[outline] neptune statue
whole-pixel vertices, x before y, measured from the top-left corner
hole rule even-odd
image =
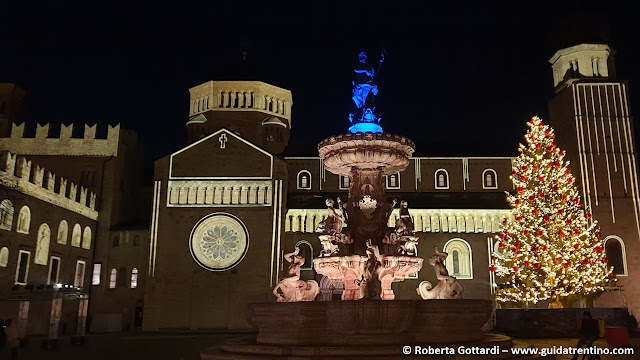
[[[378,125],[380,120],[375,114],[375,98],[378,94],[377,79],[377,74],[373,67],[367,62],[367,56],[366,52],[359,52],[359,60],[354,69],[354,75],[352,95],[354,106],[354,111],[350,113],[349,118],[352,125],[348,130],[352,133],[382,133],[382,128]],[[384,53],[382,51],[377,73],[379,72],[384,59]]]

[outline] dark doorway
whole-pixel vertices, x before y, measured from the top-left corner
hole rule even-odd
[[[135,309],[134,327],[138,328],[142,327],[143,313],[143,307],[141,306],[137,306]]]

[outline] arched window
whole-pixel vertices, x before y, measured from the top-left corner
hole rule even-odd
[[[44,223],[38,228],[37,238],[37,242],[34,263],[42,265],[47,265],[49,256],[50,238],[51,232],[48,224]]]
[[[435,172],[435,188],[438,189],[449,189],[449,181],[448,172],[444,169],[440,169]]]
[[[496,172],[492,169],[485,169],[483,173],[483,188],[486,189],[497,189],[497,176]]]
[[[392,174],[387,176],[387,189],[399,189],[400,187],[400,175],[401,174],[397,173],[396,174]]]
[[[83,232],[82,241],[82,248],[86,249],[90,249],[91,245],[91,239],[92,233],[90,227],[86,226]]]
[[[80,247],[81,244],[82,232],[81,226],[79,224],[75,224],[72,233],[72,238],[71,245],[75,247]]]
[[[301,270],[311,270],[313,267],[313,249],[310,243],[304,240],[297,242],[296,247],[300,248],[299,256],[303,257],[305,261],[301,268]]]
[[[29,233],[31,216],[30,210],[28,206],[23,206],[20,210],[18,217],[18,219],[16,231],[22,233],[27,234]]]
[[[127,272],[126,268],[122,267],[118,272],[118,276],[117,274],[118,280],[117,278],[117,283],[119,287],[126,287],[126,280],[128,276],[128,272]]]
[[[117,271],[114,267],[110,272],[109,288],[112,289],[116,287],[117,283]]]
[[[11,230],[12,223],[14,211],[13,205],[11,201],[7,199],[0,201],[0,229]]]
[[[67,243],[68,231],[68,224],[66,220],[62,220],[59,225],[57,235],[57,243],[61,244],[65,244]]]
[[[473,279],[472,264],[472,255],[470,246],[464,239],[455,238],[448,241],[444,246],[443,251],[449,254],[444,262],[450,275],[460,279]]]
[[[7,267],[8,263],[9,254],[9,250],[8,247],[2,247],[4,248],[0,249],[0,267]]]
[[[137,288],[138,282],[138,269],[134,267],[131,272],[130,287],[131,289]]]
[[[606,257],[610,266],[613,266],[613,272],[617,275],[627,275],[627,267],[625,247],[622,239],[617,236],[613,235],[609,236],[605,239],[605,251]]]
[[[120,241],[119,236],[115,236],[113,239],[112,247],[119,247]]]
[[[297,178],[297,188],[300,189],[311,189],[311,176],[310,172],[306,170],[303,170],[298,173]]]

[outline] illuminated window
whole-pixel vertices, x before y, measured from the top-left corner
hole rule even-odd
[[[23,250],[19,250],[19,254],[17,266],[16,270],[15,283],[21,285],[26,285],[28,278],[29,264],[31,252]]]
[[[60,257],[52,256],[51,255],[50,262],[48,280],[48,284],[50,285],[54,285],[58,283],[59,281]]]
[[[449,182],[448,175],[447,171],[443,169],[440,169],[435,172],[435,188],[438,189],[449,189]]]
[[[4,248],[0,249],[0,267],[7,267],[8,263],[9,254],[9,250],[8,247],[2,247]]]
[[[84,283],[84,279],[85,267],[86,264],[84,260],[78,260],[76,266],[76,270],[74,280],[74,287],[83,287]]]
[[[465,240],[457,238],[449,240],[444,246],[443,251],[449,254],[444,262],[449,273],[449,275],[453,276],[459,279],[473,279],[472,266],[472,257],[470,245]]]
[[[29,233],[31,216],[30,210],[28,206],[23,206],[20,211],[18,217],[18,221],[16,231],[22,233],[27,234]]]
[[[119,236],[115,236],[113,239],[112,247],[119,247],[120,243],[120,241]]]
[[[13,205],[11,201],[5,198],[0,204],[0,229],[9,230],[11,229],[13,217],[14,210]]]
[[[88,226],[86,227],[85,227],[82,238],[82,248],[86,249],[90,249],[91,245],[91,230]]]
[[[112,270],[111,268],[110,275],[109,288],[112,289],[116,287],[117,281],[117,271],[114,267]]]
[[[130,286],[132,289],[137,288],[138,282],[138,269],[134,267],[131,272],[131,275]]]
[[[342,176],[341,174],[340,179],[340,184],[339,188],[343,190],[345,190],[349,189],[351,179],[347,176]]]
[[[396,174],[392,174],[387,176],[387,188],[390,189],[399,189],[400,187],[400,174],[398,173]]]
[[[492,169],[485,169],[483,173],[483,188],[486,189],[497,189],[497,177],[496,172]]]
[[[613,266],[613,272],[617,275],[627,275],[627,267],[625,249],[622,239],[616,236],[610,236],[605,239],[605,251],[606,257],[608,261],[608,265]]]
[[[64,220],[62,220],[59,225],[58,229],[57,238],[57,243],[61,244],[65,244],[67,243],[68,231],[68,223]]]
[[[101,277],[101,263],[94,263],[93,267],[92,278],[92,285],[100,285]]]
[[[297,188],[300,189],[311,189],[311,176],[310,172],[306,170],[303,170],[298,173],[297,178]]]
[[[81,247],[82,230],[80,225],[79,224],[75,224],[73,229],[71,245],[75,247]]]
[[[133,246],[140,246],[140,237],[136,235],[133,240]]]

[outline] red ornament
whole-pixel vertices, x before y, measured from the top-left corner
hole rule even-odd
[[[537,247],[536,248],[535,246],[531,248],[531,250],[533,253],[537,253],[538,250]]]
[[[562,215],[564,213],[563,209],[560,209],[557,211],[558,215]]]
[[[515,244],[516,249],[517,248],[520,248],[521,246],[521,244],[518,240]]]
[[[552,138],[555,138],[556,136],[555,132],[554,134],[553,132],[551,135]]]
[[[571,225],[572,224],[572,220],[570,219],[568,219],[564,222],[568,225]]]
[[[544,222],[547,223],[551,220],[550,219],[548,216],[544,216],[543,219]]]
[[[591,217],[592,217],[590,213],[586,213],[585,216],[586,219],[591,219]]]
[[[520,181],[525,182],[527,179],[525,176],[520,176]]]
[[[503,226],[507,226],[507,220],[503,220],[502,224]]]
[[[528,230],[524,230],[523,233],[524,236],[528,236],[530,235],[530,231]]]
[[[564,238],[566,235],[564,231],[560,231],[559,236],[562,238]]]
[[[521,201],[520,199],[516,199],[515,202],[516,205],[518,205],[522,202]]]
[[[512,175],[515,176],[519,173],[515,170],[513,170]]]
[[[519,251],[519,248],[514,248],[513,252],[516,253],[520,252]]]
[[[588,263],[589,262],[585,259],[583,260],[582,261],[582,265],[586,266]]]
[[[549,129],[545,130],[544,133],[545,135],[549,135],[550,131]]]
[[[535,209],[532,210],[532,215],[536,216],[538,213],[539,212]]]
[[[577,206],[578,204],[578,207],[582,208],[584,204],[582,202],[578,202]]]
[[[616,278],[616,274],[612,272],[612,273],[609,274],[609,277],[614,278]]]
[[[602,258],[601,262],[602,261],[604,263],[608,263],[608,259],[606,258]]]
[[[551,152],[552,151],[552,147],[550,146],[549,146],[545,148],[546,152]]]
[[[561,263],[562,259],[561,257],[558,257],[555,259],[556,263]]]
[[[596,232],[596,236],[599,240],[600,239],[602,235],[600,231],[598,231]]]
[[[602,251],[602,248],[599,246],[598,246],[594,248],[594,252],[599,253],[603,252]]]
[[[567,183],[571,184],[573,181],[573,177],[572,179],[571,177],[567,179]]]
[[[569,265],[568,263],[565,263],[561,266],[564,266],[562,267],[566,269],[570,266]]]
[[[540,193],[538,196],[542,199],[546,196],[545,195],[544,193]]]
[[[518,216],[517,215],[516,220],[520,222],[521,221],[523,220],[522,216]]]
[[[527,171],[528,169],[528,167],[527,166],[523,166],[522,169],[523,171]]]
[[[494,266],[490,266],[489,269],[491,272],[495,272],[495,267]]]
[[[545,245],[542,246],[542,251],[547,251],[547,246]]]
[[[532,141],[534,141],[535,140],[535,136],[533,135],[532,135],[528,138]]]
[[[498,235],[500,239],[504,240],[505,239],[505,235],[506,234],[502,233]]]
[[[556,146],[557,148],[557,143],[555,142],[553,142],[551,146],[555,148]]]
[[[564,173],[564,175],[570,175],[570,173],[571,173],[569,169],[566,169]]]
[[[549,169],[550,168],[553,167],[553,163],[551,160],[548,164]]]
[[[538,178],[539,182],[544,182],[545,181],[545,177],[543,176],[541,176]]]
[[[578,250],[579,248],[579,243],[578,245],[577,243],[573,245],[574,249]]]
[[[561,166],[562,165],[558,162],[556,162],[555,165],[556,168],[560,168]]]
[[[524,265],[528,267],[529,265],[530,267],[530,262],[529,261],[525,261],[524,264]]]
[[[539,269],[541,267],[540,263],[536,263],[533,265],[535,269]]]
[[[513,268],[516,273],[519,269],[519,267],[518,266],[514,266]]]
[[[552,189],[553,192],[558,192],[558,190],[559,190],[557,186],[553,186]]]
[[[580,231],[579,230],[575,230],[574,233],[575,236],[579,236],[580,235]]]
[[[537,235],[539,236],[543,236],[544,234],[542,230],[538,230]]]
[[[559,157],[563,157],[565,156],[565,152],[563,151],[559,151],[558,153]]]
[[[567,201],[567,197],[566,196],[562,196],[561,199],[562,202],[566,202]]]
[[[518,187],[517,189],[519,194],[524,194],[524,188],[522,187]]]
[[[538,168],[535,164],[532,169],[534,172],[538,170]]]
[[[500,242],[498,245],[499,248],[502,249],[504,248],[504,243]]]
[[[595,262],[591,261],[590,264],[590,266],[594,266]]]
[[[535,196],[532,195],[528,197],[529,201],[534,201],[535,200]]]
[[[541,129],[544,125],[541,121],[538,125]]]
[[[541,148],[541,144],[539,143],[537,144],[536,145],[536,149],[540,149]]]

